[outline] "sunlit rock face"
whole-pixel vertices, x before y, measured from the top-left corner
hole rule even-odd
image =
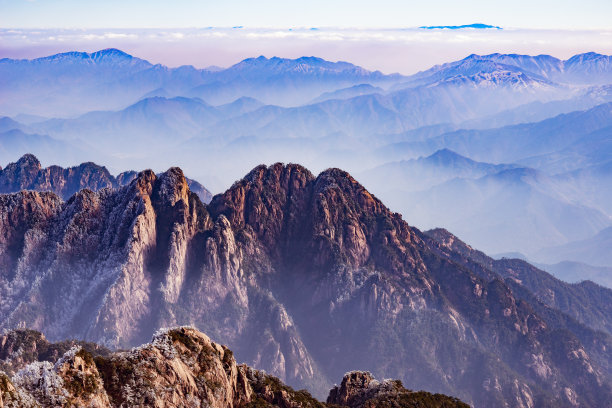
[[[238,365],[231,350],[210,340],[208,336],[191,327],[178,327],[156,331],[151,342],[128,351],[100,354],[91,344],[74,345],[60,356],[39,356],[27,364],[23,361],[13,366],[17,371],[10,377],[0,371],[0,407],[44,407],[71,406],[103,408],[133,406],[170,407],[199,407],[203,406],[219,408],[266,407],[323,408],[329,405],[317,401],[306,390],[296,391],[272,376],[244,365]],[[403,388],[400,382],[387,380],[381,384],[371,380],[368,389],[347,390],[355,386],[344,378],[342,392],[351,394],[351,399],[331,402],[333,407],[343,406],[352,408],[373,407],[382,402],[399,407],[419,406],[424,408],[445,407],[468,407],[457,399],[438,394],[434,395],[424,392],[414,393]],[[36,344],[42,348],[61,348],[60,344],[49,343],[37,332],[20,330],[8,333],[12,342],[26,347]],[[338,393],[335,389],[330,392],[329,400]]]
[[[4,261],[0,270],[0,328],[27,327],[43,331],[50,339],[78,338],[124,349],[147,342],[158,328],[190,324],[230,347],[243,361],[323,398],[335,379],[352,369],[368,369],[380,378],[400,378],[409,389],[424,389],[456,396],[474,406],[543,406],[545,401],[596,407],[610,398],[610,335],[590,329],[591,320],[572,319],[554,303],[544,304],[532,292],[538,288],[509,279],[500,268],[450,242],[449,237],[424,234],[393,213],[346,172],[333,168],[315,176],[299,165],[258,166],[207,205],[192,192],[181,170],[173,167],[165,173],[141,172],[126,186],[114,189],[82,190],[66,201],[51,193],[23,192],[0,196],[0,256]],[[39,365],[39,374],[51,368]]]

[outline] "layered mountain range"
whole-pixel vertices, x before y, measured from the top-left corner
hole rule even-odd
[[[225,69],[167,68],[112,49],[91,53],[72,52],[31,60],[0,59],[0,224],[0,371],[0,404],[127,406],[141,404],[236,406],[461,406],[457,400],[410,392],[396,381],[376,382],[373,378],[398,378],[408,388],[455,396],[475,407],[603,407],[612,400],[612,309],[610,242],[612,220],[612,67],[609,56],[586,52],[563,61],[553,57],[506,54],[472,55],[410,76],[369,71],[349,63],[314,58],[250,58]],[[189,327],[158,332],[158,328],[195,326],[214,340]],[[322,402],[289,387],[306,388]],[[23,327],[43,332],[51,342]]]
[[[238,359],[275,375],[290,385],[307,388],[322,399],[334,380],[353,369],[368,370],[380,378],[399,378],[408,387],[453,395],[476,407],[603,406],[612,399],[610,350],[612,346],[610,310],[612,291],[588,282],[577,285],[566,284],[521,260],[493,260],[442,229],[425,233],[407,224],[398,213],[393,213],[346,172],[334,168],[315,176],[302,166],[278,164],[256,168],[206,205],[190,190],[182,171],[176,167],[158,175],[146,170],[123,187],[79,191],[66,201],[52,192],[23,191],[0,196],[0,312],[2,328],[26,327],[42,331],[52,340],[77,338],[111,347],[129,347],[148,341],[158,328],[191,323],[234,351]],[[347,401],[340,386],[330,402]]]
[[[602,266],[610,265],[605,260],[607,256],[605,233],[611,222],[607,185],[610,172],[564,171],[551,176],[547,172],[530,167],[523,163],[502,162],[498,164],[476,161],[448,149],[441,149],[428,156],[407,160],[393,161],[357,174],[359,179],[396,211],[414,217],[421,228],[434,228],[442,225],[460,234],[466,241],[479,246],[490,255],[515,251],[544,263],[572,260]],[[497,139],[499,145],[518,144],[525,130],[513,129],[504,140]],[[495,142],[485,141],[487,137],[495,138],[502,133],[487,132],[481,138],[491,149],[489,156],[493,154]],[[587,240],[582,246],[591,250],[564,251],[565,246],[579,245],[581,240]],[[548,143],[559,143],[560,131]],[[538,142],[545,143],[540,133]],[[455,139],[457,149],[462,144]],[[559,157],[554,152],[547,157]],[[577,165],[567,160],[566,165]]]
[[[112,174],[147,168],[161,170],[176,165],[216,193],[260,163],[299,162],[317,171],[330,167],[342,167],[359,177],[366,187],[421,228],[446,227],[489,254],[519,253],[531,260],[545,264],[569,261],[591,267],[611,267],[600,232],[612,226],[612,212],[610,192],[612,141],[612,73],[609,56],[586,52],[563,61],[548,55],[533,56],[509,54],[472,55],[409,76],[369,71],[346,62],[332,62],[313,57],[292,59],[259,57],[247,59],[225,69],[170,68],[150,63],[113,48],[92,53],[71,52],[30,60],[1,59],[0,69],[0,161],[6,163],[26,153],[33,153],[42,161],[67,168],[84,161],[105,163]],[[564,251],[565,245],[578,245],[586,239],[597,243],[598,252]],[[385,171],[392,171],[398,180],[388,183]],[[76,188],[62,195],[66,199]]]
[[[11,115],[25,113],[44,116],[118,108],[127,100],[133,102],[150,95],[200,97],[215,105],[230,102],[242,96],[252,96],[271,104],[284,105],[301,105],[326,92],[361,84],[379,85],[396,89],[459,80],[471,83],[488,82],[509,84],[516,88],[571,83],[595,85],[609,84],[612,67],[611,57],[594,53],[579,54],[565,61],[546,55],[532,56],[509,54],[471,55],[462,60],[437,66],[411,76],[389,75],[370,71],[346,62],[330,62],[313,56],[294,59],[257,57],[246,59],[226,69],[197,69],[191,66],[169,68],[159,64],[155,65],[116,49],[107,49],[92,53],[69,52],[31,60],[0,59],[0,72],[4,79],[3,90],[16,98],[0,106]],[[46,108],[40,102],[34,106],[29,99],[32,92],[49,104]],[[86,93],[97,89],[95,97]],[[85,97],[86,103],[79,106]]]
[[[5,58],[0,61],[0,71],[5,79],[3,89],[18,97],[10,104],[2,104],[3,110],[11,106],[20,113],[26,113],[19,105],[28,103],[22,96],[33,92],[47,102],[59,103],[59,106],[48,106],[30,110],[30,114],[54,115],[66,113],[69,106],[71,114],[103,109],[116,108],[124,104],[126,100],[134,102],[149,94],[181,95],[193,97],[206,96],[206,100],[215,104],[227,103],[243,96],[256,96],[269,103],[284,104],[302,104],[326,91],[366,82],[389,83],[402,76],[372,72],[346,62],[330,62],[314,57],[302,57],[294,60],[274,57],[269,59],[264,57],[246,59],[226,69],[219,70],[197,69],[191,66],[172,68],[142,60],[117,49],[107,49],[93,53],[69,52],[31,60],[17,60]],[[57,79],[52,83],[45,83],[50,78]],[[95,97],[87,94],[95,90]],[[86,102],[81,107],[76,101]]]

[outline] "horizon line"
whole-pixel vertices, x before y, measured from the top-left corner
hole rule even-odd
[[[306,26],[302,25],[298,26],[250,26],[238,24],[234,25],[223,25],[217,26],[213,25],[191,26],[96,26],[92,27],[80,26],[10,26],[0,25],[0,30],[121,30],[198,30],[211,29],[244,30],[285,30],[289,31],[294,30],[314,31],[321,30],[344,30],[348,31],[352,30],[375,31],[398,31],[407,30],[426,31],[430,32],[435,31],[459,31],[461,30],[481,32],[493,32],[522,30],[529,31],[542,31],[546,32],[557,31],[612,32],[612,27],[537,27],[515,26],[500,26],[483,23],[469,23],[471,24],[445,25],[426,25],[385,27],[379,26],[324,26],[310,25]],[[488,27],[473,27],[477,25],[483,25]]]

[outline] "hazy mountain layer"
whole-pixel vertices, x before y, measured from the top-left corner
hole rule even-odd
[[[598,284],[612,289],[612,268],[608,267],[599,267],[579,262],[567,261],[563,261],[555,264],[538,264],[539,268],[548,272],[554,275],[565,282],[576,283],[585,280],[589,280]]]
[[[577,239],[590,237],[612,224],[608,213],[598,209],[596,204],[589,206],[580,203],[578,199],[581,191],[603,185],[603,179],[593,179],[581,185],[581,189],[570,190],[567,180],[547,177],[544,173],[515,165],[496,165],[474,161],[448,150],[441,150],[430,156],[413,160],[390,163],[362,173],[359,179],[396,211],[413,218],[420,227],[431,228],[443,225],[456,231],[468,241],[489,253],[498,253],[506,251],[518,251],[532,256],[540,249],[552,243],[563,244]]]
[[[15,60],[7,58],[0,60],[0,75],[3,79],[2,92],[5,96],[0,104],[0,112],[5,115],[24,113],[46,116],[71,116],[97,110],[114,110],[131,104],[148,95],[202,97],[207,101],[216,105],[227,103],[244,96],[254,97],[268,103],[284,105],[293,105],[306,103],[322,93],[363,83],[384,84],[395,81],[402,76],[371,72],[346,62],[331,62],[313,57],[304,57],[293,60],[280,58],[250,58],[223,70],[197,69],[191,66],[172,68],[153,64],[115,49],[107,49],[93,53],[69,52],[31,60]]]
[[[612,243],[612,226],[600,231],[595,235],[582,240],[578,240],[562,245],[555,247],[545,248],[534,255],[534,259],[547,263],[554,263],[567,260],[582,262],[597,266],[605,266],[612,265],[612,254],[610,250]]]
[[[152,160],[170,164],[171,157],[178,157],[192,175],[218,191],[250,166],[284,157],[288,161],[303,161],[318,169],[341,164],[353,169],[370,189],[382,197],[395,210],[407,215],[417,225],[427,228],[446,226],[489,253],[519,251],[532,256],[540,249],[590,237],[611,224],[612,206],[608,185],[611,179],[609,170],[611,111],[608,103],[586,111],[570,113],[540,122],[486,130],[460,130],[440,135],[415,132],[399,136],[413,141],[395,143],[385,146],[385,140],[392,140],[391,135],[372,142],[348,137],[346,125],[355,112],[347,111],[345,120],[331,119],[319,105],[297,109],[285,109],[269,106],[259,107],[255,101],[244,100],[235,107],[216,108],[199,101],[187,99],[169,100],[158,98],[139,103],[140,107],[127,113],[98,113],[103,119],[83,122],[84,118],[44,124],[68,139],[63,144],[86,128],[91,142],[100,144],[97,153],[103,161],[119,148],[131,147],[124,156],[113,156],[110,168],[145,167]],[[390,159],[429,155],[437,149],[454,149],[465,158],[459,161],[452,155],[438,155],[437,161],[421,162],[411,159],[402,164],[380,163]],[[185,134],[188,127],[194,136],[209,124],[206,119],[209,115],[220,118],[234,114],[239,116],[211,124],[216,130],[208,137],[197,136],[182,141],[173,134]],[[266,119],[259,126],[271,135],[235,137],[253,131],[251,120],[259,121],[264,110]],[[537,168],[540,172],[525,170],[494,174],[495,169],[510,169],[517,164],[491,164],[517,162]],[[330,122],[339,133],[326,137],[316,137],[313,131]],[[483,223],[475,222],[473,216],[482,217]],[[393,183],[386,182],[392,175],[398,180]],[[123,131],[130,134],[128,142],[123,135]],[[398,115],[387,109],[389,116]],[[151,139],[163,142],[150,144]],[[282,116],[281,125],[275,121]],[[376,166],[377,170],[363,171]]]
[[[477,130],[463,129],[436,137],[426,142],[432,150],[447,148],[474,159],[492,162],[505,162],[510,163],[519,161],[532,167],[547,169],[535,159],[525,160],[528,158],[553,154],[561,151],[565,148],[587,142],[591,138],[590,134],[612,126],[612,103],[606,103],[586,111],[579,111],[561,115],[539,122],[509,126],[497,129]],[[574,169],[566,166],[565,171]]]
[[[2,163],[6,163],[25,154],[31,153],[50,161],[55,162],[78,162],[90,155],[90,148],[84,144],[58,140],[49,136],[37,134],[29,128],[25,129],[29,134],[19,129],[22,125],[11,125],[11,129],[0,133],[0,159]]]
[[[259,166],[206,206],[189,189],[180,169],[174,168],[158,176],[148,170],[121,189],[83,190],[65,202],[52,193],[23,192],[0,196],[1,241],[0,326],[7,328],[23,325],[44,331],[53,339],[76,337],[122,347],[143,343],[157,328],[187,323],[196,325],[233,348],[240,358],[295,385],[305,386],[322,396],[331,380],[354,368],[368,369],[380,377],[397,377],[413,388],[456,395],[476,407],[503,406],[600,406],[611,398],[609,334],[597,333],[567,313],[541,302],[528,286],[515,287],[498,272],[481,265],[478,270],[464,267],[469,258],[455,251],[444,253],[418,230],[407,225],[346,173],[332,168],[315,177],[300,165],[277,166]]]
[[[381,193],[387,191],[400,191],[407,192],[423,190],[456,178],[467,178],[474,179],[519,167],[518,165],[508,164],[501,164],[497,165],[488,163],[477,162],[447,149],[442,149],[429,156],[395,162],[387,163],[359,174],[360,181],[377,192],[379,196],[384,197]],[[387,183],[392,179],[394,183]]]

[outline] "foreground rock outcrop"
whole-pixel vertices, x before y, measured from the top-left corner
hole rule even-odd
[[[327,403],[332,405],[353,408],[373,408],[380,407],[390,408],[413,407],[464,408],[470,407],[458,399],[439,394],[433,394],[426,392],[415,392],[405,389],[400,380],[390,380],[378,381],[368,372],[355,371],[345,374],[340,386],[333,387],[327,399]]]
[[[593,318],[577,320],[556,302],[545,303],[527,286],[506,278],[499,267],[473,261],[452,245],[446,246],[409,225],[397,214],[391,212],[347,173],[333,168],[315,176],[299,165],[277,165],[257,167],[206,206],[191,190],[181,170],[174,168],[158,175],[150,171],[141,172],[127,185],[118,189],[81,190],[64,203],[56,194],[27,191],[0,196],[0,328],[28,327],[42,331],[51,339],[80,338],[112,348],[127,348],[148,341],[157,328],[192,324],[227,345],[248,365],[270,372],[289,385],[307,389],[323,399],[333,381],[354,368],[369,370],[379,378],[396,377],[411,387],[456,396],[475,407],[603,406],[612,399],[612,346],[610,334],[590,328]],[[598,294],[604,299],[610,294],[604,290]]]
[[[42,333],[33,330],[25,329],[11,330],[5,334],[0,336],[0,370],[9,375],[13,375],[22,368],[31,363],[35,362],[44,361],[55,362],[70,349],[77,346],[90,353],[101,356],[106,356],[110,355],[111,351],[104,347],[93,343],[74,340],[69,340],[53,343],[48,341]]]
[[[182,327],[157,332],[152,342],[125,352],[103,355],[88,351],[80,345],[74,346],[58,358],[27,363],[10,378],[4,373],[0,373],[0,407],[133,407],[207,407],[216,408],[263,407],[324,408],[326,404],[321,403],[305,391],[295,391],[276,378],[244,365],[237,365],[232,352],[227,348],[211,341],[206,335],[192,328]],[[378,384],[366,373],[361,374],[371,380],[365,386],[346,379],[356,375],[352,372],[343,380],[341,394],[333,389],[327,401],[339,407],[362,408],[377,406],[402,407],[468,407],[456,399],[422,392],[414,393],[404,389],[399,383],[388,381]],[[23,331],[9,336],[22,338],[26,347],[31,346]],[[352,398],[341,398],[348,393]],[[26,332],[31,336],[35,336],[34,332]]]

